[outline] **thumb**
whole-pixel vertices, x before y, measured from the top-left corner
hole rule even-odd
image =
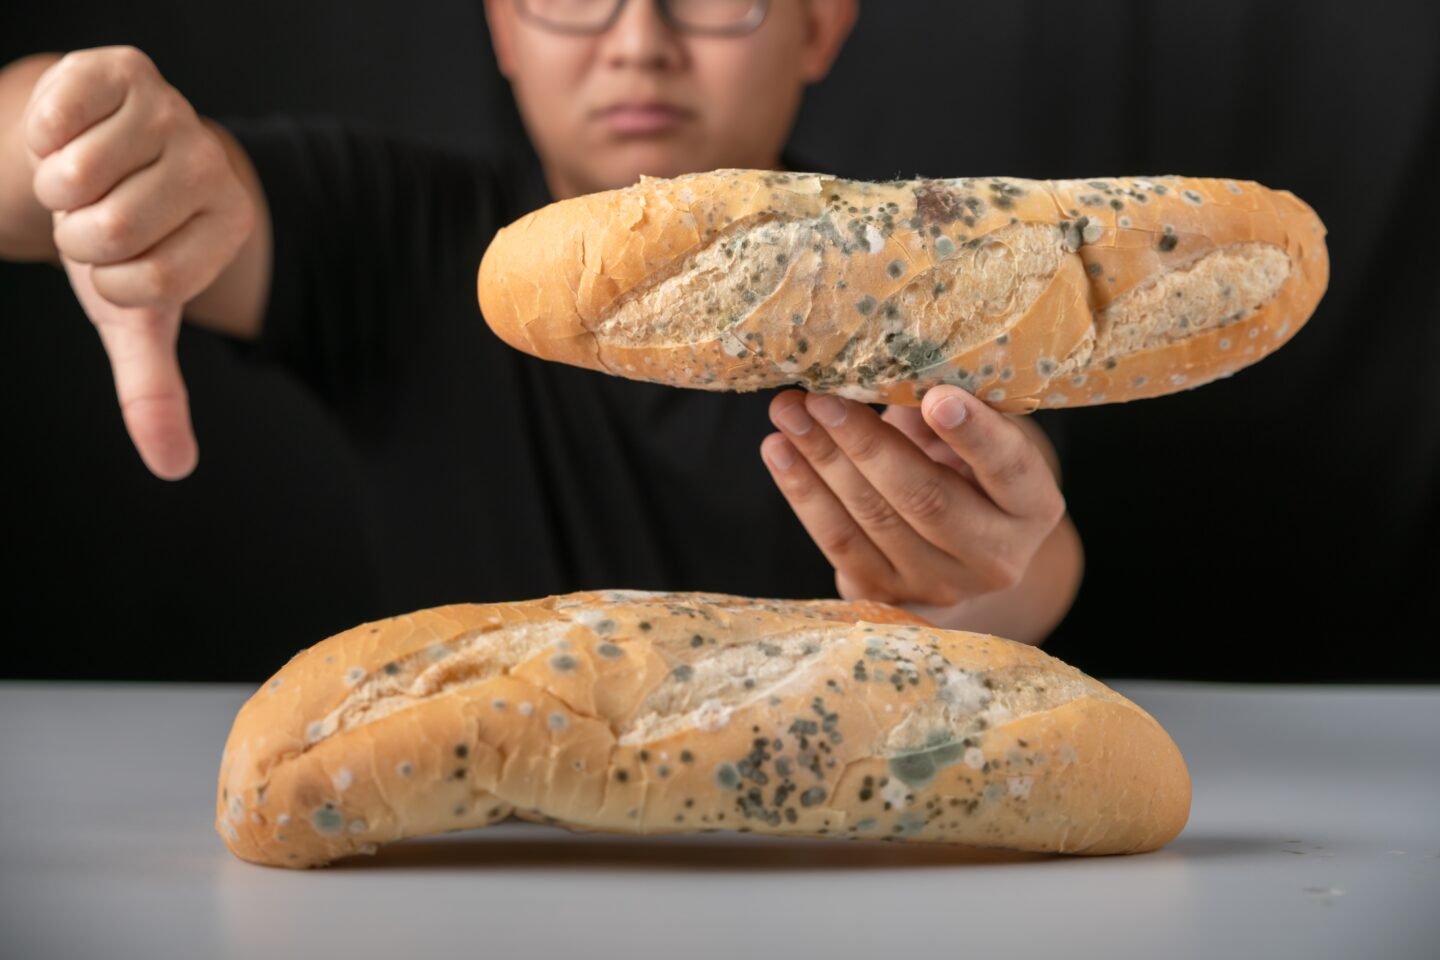
[[[151,472],[162,479],[179,480],[194,471],[198,458],[198,449],[191,422],[187,394],[175,350],[182,307],[175,305],[129,308],[119,307],[102,298],[93,286],[90,266],[61,258],[77,298],[98,331],[112,367],[117,394],[126,428],[143,462]]]

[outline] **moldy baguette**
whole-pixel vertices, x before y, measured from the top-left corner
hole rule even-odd
[[[300,652],[241,708],[224,751],[217,790],[217,828],[235,855],[261,864],[310,867],[406,837],[483,826],[511,816],[581,829],[643,834],[712,830],[961,844],[1071,853],[1122,853],[1153,849],[1173,839],[1188,817],[1190,786],[1183,758],[1163,729],[1142,710],[1096,681],[1031,647],[983,635],[936,629],[899,609],[871,603],[757,600],[709,594],[602,591],[517,603],[442,607],[357,627]]]
[[[1289,340],[1313,312],[1329,280],[1324,226],[1310,208],[1290,194],[1243,181],[1171,177],[1036,181],[997,177],[867,183],[808,173],[720,170],[665,180],[644,177],[634,186],[550,204],[500,231],[479,267],[479,299],[486,321],[506,343],[537,356],[642,380],[713,390],[750,390],[791,384],[868,401],[913,404],[936,383],[955,383],[1004,411],[1084,405],[1154,396],[1200,385],[1257,361]]]

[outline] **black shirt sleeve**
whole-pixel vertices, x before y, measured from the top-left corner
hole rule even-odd
[[[228,125],[256,166],[270,209],[274,247],[270,295],[262,333],[252,352],[290,370],[336,407],[373,409],[375,398],[424,347],[448,314],[437,305],[474,302],[475,277],[481,255],[495,231],[519,213],[528,180],[519,160],[459,155],[345,128],[336,122],[299,122],[281,119]],[[473,322],[482,322],[476,305]]]

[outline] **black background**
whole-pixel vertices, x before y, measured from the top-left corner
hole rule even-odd
[[[1031,177],[1180,173],[1253,179],[1292,190],[1315,207],[1330,228],[1332,288],[1309,326],[1284,350],[1253,369],[1198,391],[1146,402],[1063,413],[1067,497],[1087,545],[1087,579],[1078,604],[1047,649],[1094,674],[1236,680],[1435,680],[1440,590],[1440,300],[1435,293],[1440,27],[1436,5],[1273,2],[871,1],[832,76],[809,97],[793,142],[799,154],[838,174],[872,178],[1001,174]],[[146,474],[123,432],[104,355],[58,270],[0,264],[1,378],[9,482],[4,514],[10,644],[0,676],[259,680],[301,647],[364,619],[401,612],[377,609],[363,537],[362,477],[341,433],[305,385],[243,359],[223,340],[187,329],[180,344],[203,456],[198,473],[179,485]],[[472,150],[520,136],[518,120],[494,65],[478,0],[317,0],[226,5],[163,0],[5,5],[0,58],[124,41],[148,51],[171,82],[208,116],[329,115],[391,133]]]

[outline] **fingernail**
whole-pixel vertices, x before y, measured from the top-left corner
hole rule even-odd
[[[788,442],[781,440],[766,444],[762,453],[774,469],[781,472],[789,470],[795,461],[793,450]]]
[[[958,397],[953,396],[943,399],[932,408],[932,416],[939,425],[948,429],[952,429],[960,425],[968,417],[968,411],[963,401]]]
[[[803,435],[809,431],[813,424],[802,403],[792,403],[785,406],[778,411],[775,418],[779,425],[786,431],[795,435]]]
[[[844,423],[847,417],[847,412],[845,404],[837,398],[828,396],[812,396],[807,401],[807,406],[811,414],[818,420],[827,427],[837,427]]]

